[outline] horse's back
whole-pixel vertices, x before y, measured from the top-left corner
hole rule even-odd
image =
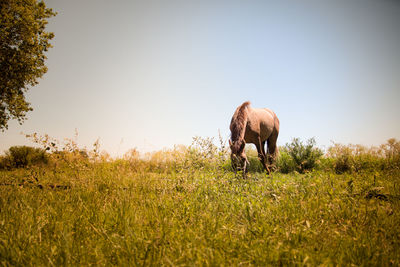
[[[254,108],[253,111],[254,117],[255,120],[259,121],[260,125],[267,127],[274,127],[276,115],[271,109],[267,108]]]
[[[275,113],[271,109],[267,108],[252,108],[249,113],[248,129],[247,130],[251,132],[249,137],[249,139],[253,139],[256,134],[261,137],[261,140],[264,141],[269,138],[270,135],[274,132],[279,131],[279,121]],[[251,142],[254,140],[247,140]]]
[[[268,118],[267,116],[268,123],[273,123],[274,125],[275,130],[279,132],[279,128],[280,122],[276,114],[275,113],[275,112],[268,108],[264,108],[264,110],[266,110],[269,114]]]

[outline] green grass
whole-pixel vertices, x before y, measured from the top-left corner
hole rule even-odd
[[[223,265],[227,266],[270,265],[335,265],[346,266],[353,265],[400,265],[400,206],[399,169],[381,173],[345,174],[341,175],[320,171],[303,174],[273,174],[271,178],[262,173],[250,173],[248,178],[244,180],[227,171],[188,169],[180,172],[160,173],[138,170],[122,162],[115,161],[110,163],[92,164],[86,167],[57,169],[41,168],[0,172],[0,265],[36,266],[41,265],[156,265]],[[52,188],[51,185],[64,185],[66,188]]]

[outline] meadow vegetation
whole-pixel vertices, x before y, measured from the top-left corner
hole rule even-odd
[[[41,148],[11,147],[0,160],[0,265],[7,265],[184,265],[264,266],[269,265],[338,265],[377,266],[400,265],[400,143],[393,138],[379,148],[367,148],[362,146],[334,144],[325,152],[318,148],[313,139],[302,143],[298,138],[280,148],[280,155],[272,175],[267,176],[258,162],[257,153],[251,149],[246,149],[250,162],[250,169],[246,179],[232,171],[229,159],[229,152],[222,139],[217,146],[212,138],[195,137],[191,146],[177,146],[172,149],[141,155],[135,148],[116,160],[100,150],[98,141],[91,150],[79,148],[73,139],[58,141],[46,135],[28,135]]]

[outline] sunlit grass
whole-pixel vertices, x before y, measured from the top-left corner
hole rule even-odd
[[[140,156],[136,150],[132,150],[119,160],[100,153],[98,141],[91,151],[79,148],[73,140],[67,139],[64,144],[49,137],[33,134],[33,140],[47,151],[44,162],[40,151],[23,147],[15,149],[1,158],[0,181],[0,264],[26,266],[57,265],[120,265],[124,266],[149,265],[211,265],[236,266],[247,265],[269,266],[282,265],[375,266],[400,265],[400,172],[399,165],[400,143],[394,139],[377,149],[368,150],[358,146],[334,145],[327,156],[313,158],[316,169],[305,168],[312,154],[302,152],[314,150],[303,147],[300,141],[296,147],[299,163],[293,160],[290,145],[283,149],[275,171],[270,177],[264,173],[254,151],[247,151],[251,164],[246,179],[231,170],[227,147],[213,145],[212,139],[195,138],[192,145]]]
[[[188,169],[176,172],[155,172],[136,169],[122,160],[93,164],[77,172],[68,168],[56,171],[49,169],[2,171],[0,175],[0,210],[0,262],[6,265],[110,265],[285,265],[289,264],[308,265],[400,265],[400,229],[399,170],[381,173],[347,174],[338,175],[330,172],[316,171],[305,174],[274,174],[269,178],[263,173],[250,173],[247,179],[238,178],[231,172],[220,169]],[[28,182],[34,174],[42,187],[36,186],[38,182]],[[61,189],[48,187],[55,184],[69,186]],[[380,199],[378,193],[387,198]]]

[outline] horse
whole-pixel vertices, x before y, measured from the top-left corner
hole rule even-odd
[[[269,175],[271,171],[269,167],[276,159],[278,155],[277,140],[279,133],[279,127],[280,123],[278,118],[274,112],[267,108],[251,108],[249,100],[240,105],[236,110],[231,120],[230,126],[231,136],[229,143],[231,151],[231,158],[232,166],[236,172],[239,164],[243,171],[243,176],[246,173],[249,162],[244,151],[245,145],[247,143],[251,143],[256,146],[258,153],[258,158]],[[265,150],[265,143],[267,143],[267,148],[268,156]]]

